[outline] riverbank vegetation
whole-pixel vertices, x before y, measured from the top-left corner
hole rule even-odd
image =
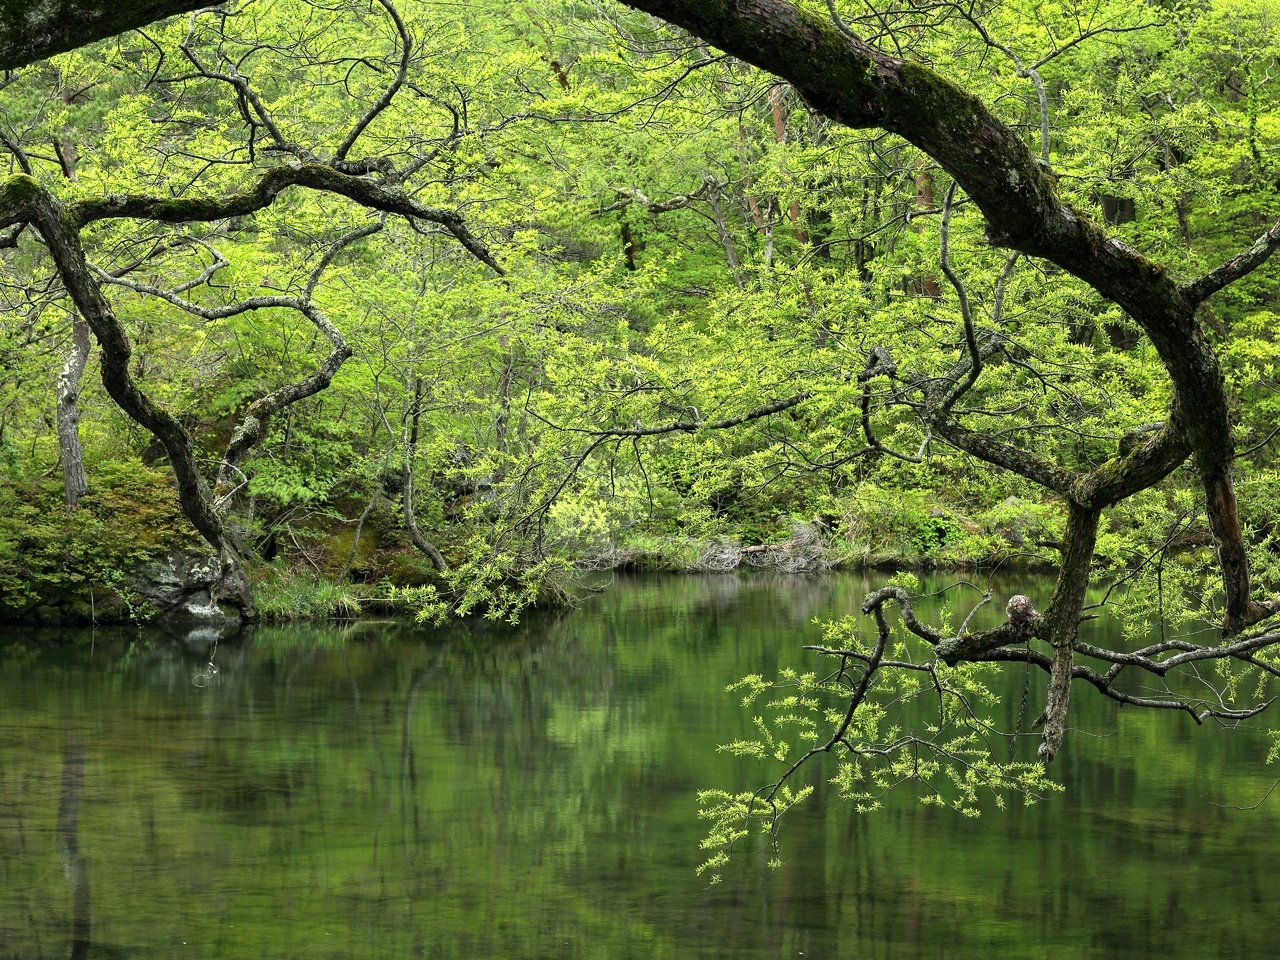
[[[1267,2],[862,5],[746,0],[730,3],[313,3],[227,4],[150,26],[5,74],[0,221],[5,319],[0,342],[0,452],[12,511],[0,530],[4,614],[29,616],[46,589],[112,588],[129,607],[127,567],[196,541],[213,551],[207,598],[249,616],[348,615],[371,603],[410,603],[427,617],[478,613],[509,620],[530,604],[570,599],[580,571],[617,568],[809,570],[841,565],[1036,566],[1054,570],[1058,587],[1044,612],[1015,596],[1003,626],[979,632],[920,624],[902,587],[867,598],[879,638],[849,626],[823,649],[841,663],[832,679],[783,677],[807,706],[833,692],[849,711],[821,752],[881,735],[851,722],[879,669],[930,670],[896,655],[884,608],[894,604],[936,664],[1018,660],[1048,672],[1042,758],[1061,745],[1073,677],[1126,702],[1233,720],[1261,710],[1231,679],[1208,700],[1163,686],[1174,667],[1209,662],[1268,672],[1280,561],[1275,523],[1276,269],[1265,263],[1279,243],[1275,12]],[[1125,582],[1127,636],[1159,628],[1158,645],[1115,650],[1079,640],[1089,584]],[[959,724],[970,691],[964,670],[934,686]],[[1227,641],[1169,639],[1180,627],[1211,622]],[[1158,677],[1156,694],[1121,690],[1124,670]]]

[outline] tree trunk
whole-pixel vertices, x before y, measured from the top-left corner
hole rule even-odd
[[[0,182],[0,221],[26,220],[32,223],[43,237],[66,290],[98,342],[101,353],[101,378],[109,395],[129,417],[149,431],[164,446],[175,475],[179,500],[185,515],[217,553],[219,572],[210,592],[212,601],[236,606],[245,618],[256,617],[250,588],[235,547],[225,534],[221,518],[214,508],[208,486],[198,468],[189,434],[170,413],[152,401],[139,387],[128,368],[133,347],[88,267],[77,228],[57,199],[30,176],[17,175]]]
[[[56,382],[56,423],[63,477],[65,502],[74,511],[88,489],[78,428],[78,391],[90,350],[90,332],[88,324],[77,312],[72,314],[72,342],[65,362]]]
[[[403,475],[403,512],[406,531],[414,545],[429,558],[439,573],[446,573],[449,569],[449,565],[439,550],[424,537],[417,524],[414,504],[415,496],[415,465],[422,397],[422,380],[415,375],[413,383],[413,398],[409,419],[409,429],[405,444]]]
[[[80,386],[91,348],[89,327],[81,315],[73,310],[71,315],[72,329],[71,346],[56,384],[56,424],[64,483],[64,495],[67,507],[75,511],[81,498],[88,490],[82,450],[78,430],[78,399]],[[54,148],[64,176],[74,182],[77,178],[76,166],[77,150],[73,141],[64,137],[54,140]],[[56,71],[60,98],[64,104],[71,103],[72,95],[60,71]]]
[[[914,177],[915,189],[914,203],[917,211],[928,211],[933,209],[935,204],[935,188],[933,175],[923,157],[918,164]],[[913,278],[910,282],[913,289],[909,292],[939,300],[941,291],[937,277],[926,273],[923,277]],[[919,233],[920,227],[916,226],[915,230]]]
[[[775,84],[770,88],[769,97],[774,126],[775,143],[784,144],[788,141],[787,129],[790,113],[786,103],[786,90],[783,84]],[[795,239],[803,244],[808,244],[809,238],[801,223],[801,212],[798,201],[792,199],[787,206],[787,214],[791,222]]]
[[[206,0],[117,0],[111,3],[87,3],[82,0],[0,0],[0,70],[11,70],[101,39],[143,26],[151,22],[204,7],[215,6]]]
[[[735,243],[731,234],[721,205],[722,189],[720,184],[708,181],[707,199],[712,213],[713,221],[725,255],[727,265],[736,287],[741,290],[746,287],[746,277],[743,272]]]
[[[1073,647],[1078,636],[1080,618],[1089,581],[1091,560],[1093,555],[1100,515],[1100,511],[1070,504],[1061,564],[1055,589],[1047,614],[1049,638],[1055,652],[1043,717],[1044,729],[1039,754],[1046,762],[1053,759],[1063,742],[1074,662]]]

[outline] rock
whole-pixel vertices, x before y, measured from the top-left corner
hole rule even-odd
[[[175,551],[162,558],[146,563],[126,581],[125,588],[136,595],[154,611],[153,619],[159,622],[187,622],[217,624],[237,621],[240,615],[232,608],[224,608],[212,603],[210,590],[216,579],[217,561],[212,555]]]

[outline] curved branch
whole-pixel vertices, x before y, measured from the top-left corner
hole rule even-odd
[[[904,625],[914,634],[935,646],[944,640],[944,635],[920,622],[915,614],[911,596],[903,587],[889,585],[868,595],[860,608],[865,615],[881,609],[886,602],[894,599],[898,604]]]
[[[126,414],[153,434],[165,448],[175,475],[182,509],[195,528],[219,554],[219,574],[211,592],[214,603],[224,599],[238,606],[246,617],[255,616],[251,592],[240,565],[239,555],[225,534],[221,517],[213,507],[208,487],[197,466],[191,439],[177,419],[146,395],[133,378],[129,363],[133,346],[94,278],[82,248],[78,230],[56,197],[31,177],[19,174],[0,182],[0,225],[26,221],[34,225],[44,239],[68,294],[96,337],[101,351],[101,376],[107,392]]]
[[[233,65],[228,62],[229,73],[218,72],[207,67],[191,47],[196,28],[196,13],[190,19],[187,34],[180,46],[183,55],[193,64],[200,76],[227,84],[235,90],[243,117],[250,127],[250,156],[253,156],[254,128],[261,126],[267,130],[277,149],[302,157],[305,152],[285,138],[261,99]]]
[[[969,361],[963,380],[956,383],[946,394],[939,405],[939,412],[945,415],[964,394],[975,385],[982,371],[984,358],[976,337],[974,322],[966,287],[951,265],[949,253],[950,221],[957,184],[953,181],[948,188],[944,202],[940,225],[940,242],[939,259],[941,269],[957,295],[969,357]]]
[[[395,77],[380,97],[356,123],[335,152],[333,158],[335,162],[345,160],[347,154],[370,123],[389,106],[398,92],[405,85],[413,47],[412,39],[402,18],[392,3],[387,0],[376,0],[391,17],[400,38],[401,54]]]
[[[422,204],[400,187],[378,183],[364,177],[350,175],[323,163],[292,160],[266,171],[244,191],[220,197],[167,197],[142,194],[118,194],[76,202],[67,207],[66,214],[77,229],[103,219],[134,218],[169,223],[207,222],[251,214],[270,206],[282,191],[295,186],[343,196],[367,208],[440,225],[457,239],[465,249],[500,276],[506,273],[484,244],[471,233],[462,217],[457,212]],[[10,224],[0,209],[0,228]]]
[[[331,346],[329,354],[311,374],[299,381],[285,385],[251,403],[227,445],[214,487],[214,507],[220,510],[239,487],[235,483],[240,464],[251,450],[264,436],[269,419],[285,407],[326,390],[342,365],[353,353],[339,330],[312,301],[312,295],[322,275],[340,252],[358,240],[371,236],[383,229],[383,223],[378,222],[353,229],[332,242],[310,275],[302,297],[276,296],[250,298],[217,308],[206,308],[178,296],[175,291],[190,289],[191,283],[184,283],[170,292],[142,283],[112,276],[94,267],[100,280],[163,299],[189,313],[207,320],[223,319],[258,309],[283,308],[295,310],[307,318],[328,340]],[[214,249],[215,262],[200,275],[207,278],[228,262]]]

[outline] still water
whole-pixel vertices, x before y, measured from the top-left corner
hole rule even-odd
[[[0,632],[0,958],[683,958],[1251,958],[1280,956],[1273,927],[1280,791],[1263,801],[1278,771],[1266,766],[1267,726],[1196,728],[1187,716],[1114,709],[1078,685],[1068,745],[1053,768],[1066,793],[973,820],[918,804],[908,790],[890,798],[885,810],[859,818],[823,789],[784,829],[781,868],[769,869],[767,850],[744,844],[717,887],[700,878],[695,791],[704,786],[756,787],[762,772],[714,750],[748,728],[725,683],[747,673],[817,666],[799,647],[820,639],[812,620],[853,613],[872,583],[857,577],[798,579],[711,576],[625,580],[566,616],[534,618],[514,630],[474,624],[439,631],[396,623],[258,630],[218,641],[209,672],[211,636],[100,631],[71,634]],[[1010,673],[1007,724],[1018,724],[1022,674]]]

